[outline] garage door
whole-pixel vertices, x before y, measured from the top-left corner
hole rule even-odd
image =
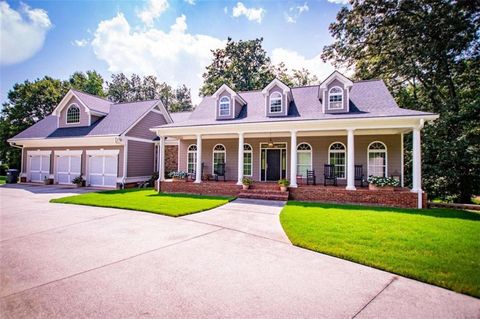
[[[50,174],[50,155],[42,154],[29,154],[29,171],[28,173],[30,181],[35,182],[43,182],[45,178],[48,178]]]
[[[91,186],[110,187],[116,187],[117,174],[118,156],[116,155],[90,155],[89,158],[89,183]]]
[[[57,179],[58,184],[71,184],[73,179],[81,174],[81,155],[61,155],[57,157],[56,171]]]

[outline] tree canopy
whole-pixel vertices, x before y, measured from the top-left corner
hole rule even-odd
[[[384,80],[401,107],[439,113],[441,118],[425,128],[423,135],[423,174],[424,187],[430,196],[468,203],[472,194],[480,194],[480,61],[479,28],[480,12],[478,2],[470,1],[426,0],[389,0],[380,2],[372,0],[354,0],[349,7],[343,7],[337,15],[336,21],[330,25],[330,31],[335,39],[334,44],[325,47],[322,56],[324,60],[332,60],[338,65],[355,68],[354,77],[360,79],[380,78]],[[407,152],[411,142],[406,140]]]
[[[283,62],[276,66],[272,64],[271,60],[266,51],[262,46],[263,38],[251,40],[245,40],[234,41],[229,37],[226,46],[212,51],[213,59],[203,75],[204,82],[199,92],[204,96],[212,95],[221,85],[226,84],[234,90],[239,91],[259,90],[265,87],[276,77],[289,86],[300,86],[312,84],[318,81],[317,77],[313,75],[306,69],[296,70],[289,71]]]

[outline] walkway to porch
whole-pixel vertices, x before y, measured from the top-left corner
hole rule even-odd
[[[256,182],[249,191],[244,191],[241,186],[237,185],[237,181],[204,181],[200,183],[167,180],[160,183],[160,191],[170,193],[182,193],[206,195],[215,195],[232,196],[244,198],[283,200],[316,201],[319,202],[386,206],[406,208],[417,208],[417,194],[412,192],[406,188],[398,188],[393,191],[381,190],[369,190],[368,187],[358,187],[355,191],[347,190],[342,186],[305,185],[301,184],[294,188],[289,188],[288,192],[280,192],[279,187],[275,182]],[[423,207],[426,207],[427,194],[423,193]]]

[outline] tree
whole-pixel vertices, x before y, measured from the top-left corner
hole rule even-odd
[[[309,70],[304,68],[300,70],[293,69],[293,74],[291,77],[292,86],[303,86],[312,85],[319,81],[318,80],[317,76],[311,74]]]
[[[82,72],[76,72],[70,76],[69,81],[71,88],[75,89],[91,94],[103,97],[105,94],[103,90],[103,86],[104,82],[103,78],[100,74],[95,71],[87,71],[86,74]]]
[[[343,7],[337,15],[337,20],[330,25],[330,31],[335,39],[334,44],[325,47],[322,56],[324,60],[333,60],[338,65],[355,66],[355,79],[383,78],[398,102],[403,107],[419,110],[440,113],[440,118],[424,129],[423,156],[424,187],[431,195],[463,202],[470,202],[471,195],[480,193],[480,58],[479,31],[480,12],[478,2],[437,0],[391,0],[379,2],[372,0],[359,1],[355,0],[350,7]]]
[[[44,78],[35,80],[34,82],[27,81],[15,84],[12,90],[8,92],[8,100],[4,103],[0,115],[0,137],[1,141],[0,148],[0,160],[12,167],[19,168],[20,164],[20,150],[10,147],[7,140],[39,121],[51,113],[55,107],[69,90],[70,86],[69,82],[60,80],[45,76]]]
[[[228,38],[225,48],[212,50],[213,56],[213,62],[206,68],[206,72],[203,75],[204,83],[199,92],[204,96],[211,95],[223,84],[226,84],[236,91],[244,91],[262,89],[272,81],[275,76],[272,68],[270,59],[262,46],[263,38],[252,40],[234,42],[231,38]]]
[[[111,82],[107,82],[107,94],[108,98],[114,102],[124,102],[131,101],[131,86],[130,81],[126,75],[122,73],[117,74],[111,74]]]
[[[175,90],[175,102],[170,105],[169,111],[174,112],[178,112],[191,111],[192,109],[192,105],[190,88],[189,90],[186,86],[187,85],[182,85]]]

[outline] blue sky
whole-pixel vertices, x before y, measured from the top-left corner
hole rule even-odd
[[[45,75],[65,79],[75,71],[97,70],[108,80],[111,73],[123,72],[128,74],[135,73],[142,75],[152,74],[173,85],[186,84],[192,88],[192,98],[197,102],[197,94],[204,68],[211,60],[210,49],[222,46],[229,36],[236,40],[264,37],[264,46],[275,64],[284,61],[289,68],[305,67],[322,79],[332,71],[331,65],[322,63],[319,56],[323,46],[333,42],[327,28],[334,19],[344,0],[288,1],[209,1],[191,0],[101,1],[6,1],[0,0],[1,15],[0,98],[3,102],[14,83],[28,79],[33,80]]]

